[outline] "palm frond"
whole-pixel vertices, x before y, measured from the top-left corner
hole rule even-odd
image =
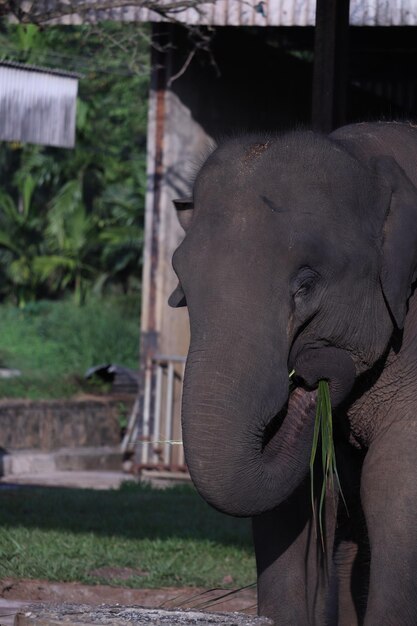
[[[19,256],[21,253],[21,249],[14,242],[8,234],[4,232],[0,231],[0,247],[8,250],[14,253]]]

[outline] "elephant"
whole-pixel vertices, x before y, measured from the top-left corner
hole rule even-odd
[[[182,420],[185,459],[196,489],[210,505],[229,515],[251,518],[256,559],[259,614],[271,618],[275,625],[302,626],[417,626],[417,316],[417,127],[407,122],[365,122],[344,126],[327,135],[307,130],[237,135],[225,140],[209,155],[196,175],[191,197],[174,201],[185,236],[172,257],[179,283],[168,304],[188,307],[191,335],[183,387]],[[318,381],[329,383],[333,418],[334,444],[341,490],[326,488],[323,537],[321,542],[311,502],[310,461],[317,400]],[[314,473],[316,495],[321,486],[320,462]],[[295,370],[293,386],[289,380],[289,371]]]

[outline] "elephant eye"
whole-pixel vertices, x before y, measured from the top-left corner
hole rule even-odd
[[[313,291],[319,279],[319,275],[313,270],[311,268],[303,267],[299,271],[293,283],[292,288],[292,294],[295,301],[304,299]]]

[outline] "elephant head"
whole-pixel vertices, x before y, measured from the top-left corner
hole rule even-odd
[[[393,279],[392,250],[399,232],[393,212],[416,205],[417,194],[412,184],[392,159],[382,159],[370,164],[362,162],[336,141],[307,132],[296,132],[274,137],[243,136],[226,141],[211,154],[197,175],[192,199],[175,202],[186,235],[172,259],[180,283],[170,299],[171,306],[188,306],[191,338],[184,383],[182,420],[186,460],[195,485],[203,497],[217,509],[236,516],[251,516],[272,509],[286,499],[308,474],[318,380],[329,380],[333,407],[346,399],[357,377],[371,368],[385,352],[395,327],[403,324],[406,298],[416,262],[410,249],[404,250],[403,275]],[[297,385],[290,393],[289,371],[295,369]]]

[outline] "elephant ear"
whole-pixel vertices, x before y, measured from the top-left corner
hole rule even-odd
[[[191,223],[193,215],[194,208],[193,201],[190,197],[185,199],[176,199],[172,201],[174,205],[177,213],[177,217],[180,224],[184,231],[187,231]]]
[[[187,232],[192,220],[194,207],[193,206],[193,200],[189,198],[185,199],[177,199],[173,200],[177,215],[178,220],[182,228]],[[168,303],[172,308],[187,307],[186,299],[181,284],[179,283],[168,299]]]
[[[417,276],[417,190],[404,171],[392,157],[387,156],[373,158],[373,164],[386,189],[386,196],[388,200],[388,209],[383,230],[382,253],[381,284],[385,299],[396,325],[399,329],[403,329],[407,308],[407,301],[411,293],[413,283]]]
[[[178,308],[187,306],[185,295],[182,288],[179,282],[177,286],[170,296],[168,300],[168,305],[173,308]]]

